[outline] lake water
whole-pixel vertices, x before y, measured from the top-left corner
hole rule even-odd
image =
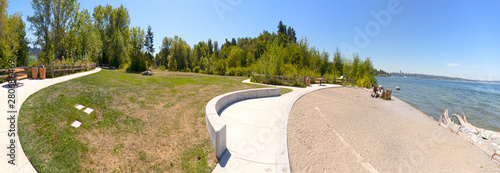
[[[438,121],[440,115],[447,109],[449,110],[449,115],[456,113],[458,114],[465,113],[468,122],[475,126],[500,132],[500,84],[496,83],[463,82],[455,81],[451,81],[424,79],[406,78],[399,78],[377,77],[378,85],[383,85],[385,89],[392,89],[392,95],[404,101],[421,110]],[[395,89],[396,85],[402,89],[398,91]],[[456,118],[454,121],[457,122]]]

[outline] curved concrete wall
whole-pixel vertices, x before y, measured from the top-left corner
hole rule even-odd
[[[222,155],[226,149],[226,125],[224,121],[220,118],[219,113],[224,107],[235,102],[247,99],[265,97],[276,96],[280,96],[280,88],[262,88],[258,89],[253,89],[237,91],[224,94],[215,97],[209,101],[206,107],[206,123],[212,145],[217,158],[220,159]]]

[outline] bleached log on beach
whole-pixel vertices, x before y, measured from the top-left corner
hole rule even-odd
[[[439,119],[439,125],[445,127],[449,128],[452,132],[458,132],[458,131],[457,127],[456,129],[454,123],[451,119],[448,114],[448,109],[446,109],[444,113],[442,113]]]
[[[476,127],[471,124],[467,121],[465,116],[463,112],[461,116],[454,114],[452,116],[457,118],[459,122],[460,126],[459,125],[457,129],[457,125],[453,122],[448,114],[448,109],[446,109],[444,113],[442,113],[440,117],[438,122],[440,126],[447,127],[454,132],[458,133],[460,131],[464,133],[470,132],[477,133],[481,133],[482,135],[478,137],[487,138],[488,140],[492,140],[499,139],[500,141],[500,133],[495,131],[488,130],[481,128]]]
[[[463,126],[468,129],[475,129],[475,127],[473,125],[469,124],[465,118],[464,112],[463,114],[462,112],[462,116],[460,116],[454,113],[454,114],[451,115],[455,117],[456,117],[459,122],[459,124]]]
[[[462,132],[464,137],[469,138],[474,142],[477,142],[481,144],[481,140],[485,139],[494,143],[490,144],[494,147],[494,151],[491,151],[484,148],[480,148],[483,152],[491,157],[490,159],[495,161],[500,167],[500,158],[497,157],[500,156],[500,133],[498,132],[488,130],[480,128],[478,128],[467,122],[464,112],[461,116],[456,114],[452,114],[453,117],[456,117],[459,122],[460,126],[459,126],[452,121],[448,114],[447,108],[444,113],[442,113],[439,119],[439,125],[445,127],[449,128],[453,132],[457,133]],[[458,127],[458,129],[455,128]]]

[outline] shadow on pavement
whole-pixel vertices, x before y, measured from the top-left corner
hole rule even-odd
[[[221,158],[219,161],[219,163],[221,167],[225,167],[231,156],[231,155],[230,151],[226,149]]]
[[[18,88],[24,86],[24,85],[25,84],[21,83],[18,82],[16,87],[14,88]],[[1,87],[8,89],[10,88],[8,83],[4,85]]]

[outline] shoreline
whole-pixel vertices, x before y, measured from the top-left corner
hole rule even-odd
[[[410,77],[392,76],[377,76],[375,77],[396,78],[403,78],[420,79],[432,80],[443,81],[448,81],[463,82],[480,83],[485,83],[500,84],[500,81],[485,81],[481,80],[465,79],[461,78],[457,80],[447,79],[438,79],[426,78]],[[444,77],[446,77],[445,75]]]
[[[408,78],[378,78],[379,83],[383,85],[387,88],[393,88],[392,95],[423,111],[423,112],[432,117],[437,121],[442,113],[447,109],[452,113],[462,114],[464,112],[474,126],[494,131],[500,132],[500,124],[496,123],[500,118],[499,112],[500,108],[494,103],[499,99],[494,96],[500,93],[500,91],[495,84],[485,83],[457,82],[453,81],[431,80]],[[402,91],[393,90],[396,86],[402,87]]]
[[[455,133],[452,129],[452,133],[454,133],[457,135],[461,136],[465,141],[469,142],[473,145],[474,145],[481,150],[484,154],[488,156],[492,156],[494,152],[494,150],[493,149],[489,149],[492,142],[491,140],[486,140],[491,142],[487,143],[478,143],[478,142],[471,139],[471,136],[466,134],[466,133],[457,132]],[[435,118],[421,110],[417,108],[411,104],[404,101],[394,96],[391,96],[410,106],[421,112],[421,113],[425,115],[429,118],[433,120],[439,125],[441,126],[438,119],[437,121]],[[500,134],[500,132],[487,129],[479,128],[473,125],[472,124],[472,128],[474,128],[477,130],[486,130],[495,133]],[[492,159],[490,159],[497,163],[496,164],[500,166],[500,158],[498,157],[492,157]],[[453,123],[456,125],[460,126],[460,124]],[[448,110],[446,110],[446,115]],[[447,127],[442,126],[442,127],[447,128]],[[484,140],[480,140],[478,141],[482,141]],[[500,139],[500,136],[496,136],[499,137]]]
[[[437,120],[406,102],[396,97],[390,101],[371,98],[368,93],[363,90],[340,88],[313,92],[306,95],[297,102],[290,113],[288,129],[290,164],[293,170],[308,172],[325,171],[342,172],[371,171],[370,167],[382,172],[401,172],[414,171],[421,172],[438,171],[483,172],[500,171],[500,167],[485,154],[483,154],[480,148],[465,140],[459,135],[453,134],[446,128],[439,126]],[[462,162],[467,159],[467,163]]]

